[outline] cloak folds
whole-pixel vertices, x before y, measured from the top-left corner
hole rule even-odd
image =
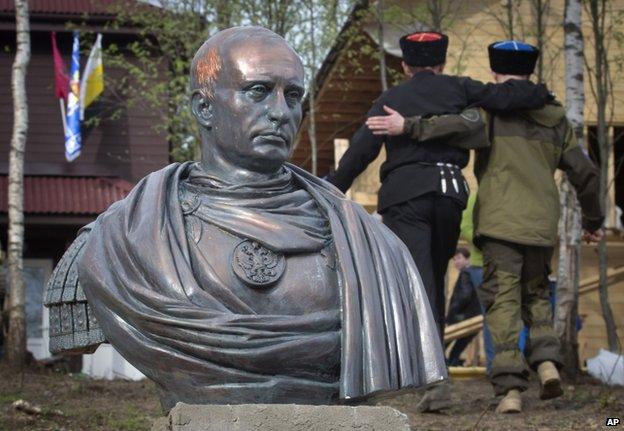
[[[210,269],[193,266],[195,252],[188,242],[179,195],[180,187],[192,163],[170,165],[144,178],[125,199],[114,204],[93,223],[78,264],[80,282],[108,341],[129,361],[159,385],[166,409],[179,401],[198,403],[275,402],[328,403],[335,392],[344,400],[355,400],[381,392],[431,384],[447,377],[443,353],[427,299],[416,268],[407,249],[391,231],[368,215],[360,206],[348,200],[333,186],[290,164],[284,165],[300,188],[308,191],[329,221],[337,256],[341,301],[340,317],[330,311],[296,315],[259,315],[241,307]],[[339,382],[297,372],[297,361],[322,360],[323,352],[330,352],[337,339],[340,344],[341,365]],[[258,370],[257,360],[284,362],[283,373],[263,373]]]

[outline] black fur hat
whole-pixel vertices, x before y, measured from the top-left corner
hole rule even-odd
[[[522,42],[514,41],[501,41],[490,44],[488,47],[490,66],[491,70],[497,73],[508,75],[531,75],[534,71],[538,57],[540,53],[537,47]]]
[[[444,34],[436,32],[417,32],[405,35],[400,40],[400,45],[402,52],[404,62],[410,66],[421,67],[434,66],[445,63],[448,44],[448,36]]]

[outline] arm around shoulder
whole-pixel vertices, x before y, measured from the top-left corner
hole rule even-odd
[[[445,144],[459,148],[466,149],[478,149],[488,147],[490,143],[488,136],[488,119],[487,114],[483,109],[477,108],[470,108],[465,110],[460,114],[435,116],[428,118],[413,117],[405,119],[405,123],[404,132],[417,141],[442,140]]]
[[[533,109],[540,108],[553,98],[547,87],[542,84],[536,84],[528,80],[516,79],[511,79],[502,83],[484,83],[468,78],[463,78],[463,83],[467,99],[470,106],[479,106],[485,109],[495,111],[507,111]]]

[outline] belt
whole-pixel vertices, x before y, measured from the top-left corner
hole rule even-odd
[[[433,163],[425,162],[416,162],[417,164],[425,166],[436,167],[444,167],[456,169],[461,171],[461,168],[457,165],[451,163],[437,162]]]
[[[457,179],[455,175],[455,170],[460,171],[461,173],[461,168],[456,165],[451,163],[437,162],[433,163],[421,162],[417,162],[418,164],[426,166],[436,167],[440,169],[440,173],[441,189],[443,194],[447,194],[447,182],[445,172],[446,169],[450,176],[451,183],[455,192],[455,193],[459,194],[459,187]],[[467,195],[470,191],[467,183],[464,178],[463,183]]]

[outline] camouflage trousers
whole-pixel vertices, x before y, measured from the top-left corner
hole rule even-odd
[[[528,386],[529,366],[534,369],[543,361],[552,361],[559,367],[561,366],[560,345],[553,328],[548,278],[553,251],[552,247],[527,246],[489,238],[482,238],[481,243],[484,259],[484,276],[482,285],[478,289],[479,299],[486,311],[485,319],[490,330],[495,350],[490,376],[496,395],[503,395],[511,389],[526,390]],[[530,329],[526,347],[526,357],[518,348],[519,336],[523,322]]]

